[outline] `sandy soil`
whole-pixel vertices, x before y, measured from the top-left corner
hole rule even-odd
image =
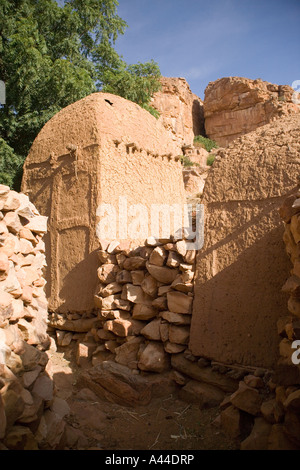
[[[149,405],[130,408],[103,401],[88,389],[81,389],[75,384],[82,370],[76,364],[74,360],[74,353],[73,349],[59,348],[56,352],[50,351],[53,376],[57,396],[66,399],[70,407],[71,412],[67,419],[68,424],[85,436],[80,440],[79,449],[123,450],[231,450],[239,448],[239,443],[225,436],[219,427],[212,423],[218,415],[218,408],[201,410],[198,405],[186,403],[173,394],[160,398],[153,399]]]

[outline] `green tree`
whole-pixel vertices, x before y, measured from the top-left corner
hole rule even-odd
[[[20,174],[22,168],[23,160],[20,156],[16,155],[11,147],[0,137],[0,182],[9,186],[13,186],[14,180],[14,176]]]
[[[103,91],[121,96],[138,104],[157,118],[160,113],[149,104],[154,93],[158,91],[161,87],[159,79],[161,75],[158,65],[153,61],[131,65],[127,65],[123,60],[116,70],[108,69],[104,72],[103,77],[104,84]]]
[[[159,70],[157,64],[152,62],[127,66],[114,48],[117,37],[125,32],[127,25],[117,14],[118,0],[66,0],[62,5],[53,0],[0,0],[0,79],[6,83],[6,105],[0,107],[0,182],[9,184],[19,190],[20,169],[34,139],[44,124],[62,108],[84,97],[93,92],[103,90],[118,94],[147,108],[152,94],[158,87]],[[121,87],[119,81],[121,77],[126,77],[128,87]]]

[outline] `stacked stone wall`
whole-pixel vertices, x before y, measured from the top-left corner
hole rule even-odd
[[[8,186],[0,185],[0,449],[24,450],[52,449],[57,447],[63,437],[65,425],[63,418],[68,412],[68,407],[65,401],[56,397],[48,361],[48,353],[51,341],[47,331],[47,301],[44,290],[45,282],[43,272],[45,265],[45,248],[43,237],[47,230],[47,217],[41,216],[25,194],[14,192]]]

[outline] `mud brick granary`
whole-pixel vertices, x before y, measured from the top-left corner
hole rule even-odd
[[[49,308],[58,312],[86,312],[94,308],[93,296],[97,281],[95,274],[98,262],[95,250],[100,247],[96,235],[96,227],[99,220],[96,215],[98,205],[108,203],[118,208],[120,196],[125,197],[128,205],[141,204],[150,212],[150,204],[184,204],[185,196],[180,163],[176,145],[172,142],[163,126],[149,113],[133,103],[115,95],[100,93],[95,93],[60,111],[46,124],[34,142],[24,167],[23,190],[37,206],[42,214],[49,217],[48,223],[49,233],[46,239],[46,247],[48,268],[47,277],[47,296],[49,300]]]

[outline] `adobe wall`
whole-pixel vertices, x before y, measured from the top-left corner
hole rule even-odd
[[[98,246],[96,228],[100,219],[96,215],[99,205],[105,203],[113,204],[118,212],[120,196],[126,197],[128,206],[135,204],[143,204],[149,215],[152,204],[181,204],[185,202],[185,196],[180,163],[177,154],[177,147],[169,138],[165,129],[154,117],[134,103],[114,95],[99,93],[95,93],[61,110],[47,123],[36,138],[25,163],[22,191],[30,195],[31,199],[41,212],[49,218],[48,222],[49,234],[46,239],[47,267],[47,294],[50,310],[62,312],[90,312],[94,309],[93,296],[97,282],[95,276],[97,265],[96,250]],[[127,238],[127,233],[116,233],[113,238]]]
[[[252,375],[245,376],[244,381],[239,383],[239,388],[227,399],[220,406],[220,414],[217,420],[226,434],[232,437],[237,437],[241,439],[240,450],[299,450],[300,442],[299,434],[300,412],[299,398],[300,390],[299,341],[300,337],[299,320],[300,313],[299,290],[300,283],[299,270],[299,251],[300,229],[299,223],[300,203],[300,193],[299,188],[285,200],[279,210],[280,217],[284,223],[283,236],[286,252],[290,260],[290,269],[286,274],[286,281],[282,287],[287,303],[288,310],[283,311],[277,322],[277,332],[279,336],[279,358],[271,374],[262,376],[257,371]]]
[[[276,324],[278,317],[286,311],[286,301],[281,289],[290,268],[284,252],[282,239],[283,231],[278,211],[283,201],[296,186],[299,162],[298,140],[300,125],[300,115],[295,115],[262,127],[254,132],[240,138],[228,147],[215,161],[206,181],[203,200],[205,207],[205,240],[203,249],[197,254],[194,301],[189,347],[195,356],[204,356],[228,364],[240,364],[272,368],[278,358],[278,338],[276,332]]]

